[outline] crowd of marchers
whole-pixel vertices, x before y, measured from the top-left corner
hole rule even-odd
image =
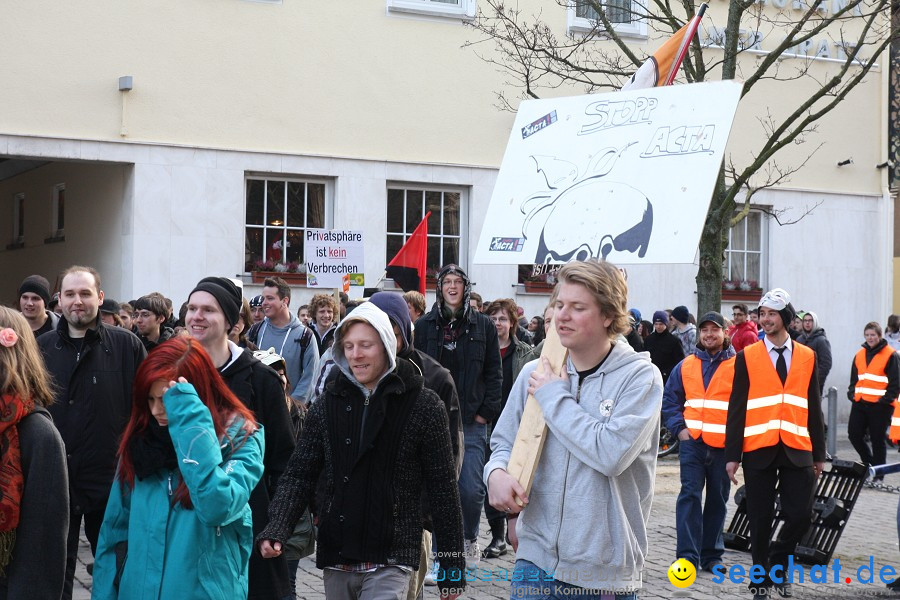
[[[648,552],[647,525],[652,500],[660,419],[680,441],[681,489],[676,508],[677,555],[710,572],[722,564],[725,505],[738,468],[743,468],[754,564],[784,565],[809,526],[815,482],[825,462],[821,393],[832,364],[831,347],[815,312],[796,311],[785,289],[770,290],[754,308],[735,303],[730,320],[715,311],[696,319],[685,306],[655,311],[650,322],[627,304],[627,285],[620,270],[593,260],[565,265],[544,313],[528,319],[511,298],[483,302],[463,268],[449,263],[438,273],[433,307],[420,292],[382,292],[351,302],[344,294],[315,294],[307,305],[291,306],[292,288],[279,277],[265,279],[261,294],[245,298],[240,281],[222,277],[202,278],[179,307],[159,291],[120,303],[106,297],[98,271],[74,265],[60,274],[56,291],[42,275],[28,276],[19,286],[15,309],[0,307],[0,517],[0,597],[72,598],[80,531],[90,543],[93,598],[294,598],[298,560],[314,553],[328,599],[420,598],[429,584],[445,599],[465,594],[467,569],[515,551],[510,597],[637,598]],[[885,463],[886,438],[899,439],[900,317],[890,315],[886,332],[874,321],[864,325],[864,344],[850,362],[850,440],[867,466]],[[549,427],[533,485],[527,492],[506,470],[527,397],[538,401]],[[558,374],[540,356],[551,326],[568,355]],[[790,583],[767,580],[751,587],[755,598],[791,594]],[[783,525],[777,540],[770,542],[775,491],[780,490]],[[483,549],[477,541],[483,513],[492,539]],[[587,521],[601,505],[606,517]]]

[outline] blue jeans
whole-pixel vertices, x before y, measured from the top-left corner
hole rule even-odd
[[[712,448],[701,440],[690,439],[680,443],[679,449],[681,488],[676,504],[677,558],[684,558],[692,562],[697,568],[704,567],[715,561],[721,561],[724,552],[723,529],[727,511],[727,502],[730,490],[730,482],[725,469],[724,449]],[[706,504],[702,504],[704,486],[706,486]]]
[[[487,425],[474,422],[463,426],[465,447],[462,467],[458,483],[463,521],[464,539],[469,540],[477,539],[479,526],[486,490],[483,478],[483,471],[486,460],[487,442]]]
[[[556,581],[553,577],[529,561],[521,559],[516,561],[512,577],[509,600],[637,600],[637,592],[620,593],[606,592],[583,588],[570,584]]]

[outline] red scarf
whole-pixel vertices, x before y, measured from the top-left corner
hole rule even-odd
[[[8,565],[15,540],[15,530],[19,523],[20,515],[20,505],[24,486],[18,430],[17,426],[21,419],[34,410],[34,401],[30,399],[23,401],[16,396],[4,395],[0,399],[0,490],[2,494],[0,501],[0,573]]]

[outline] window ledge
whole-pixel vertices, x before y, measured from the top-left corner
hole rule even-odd
[[[476,10],[476,0],[459,0],[459,5],[455,6],[448,3],[432,2],[428,0],[387,0],[387,10],[389,14],[412,14],[464,21],[470,21],[475,18]]]
[[[24,241],[17,241],[6,245],[6,250],[12,250],[21,249],[25,247]]]
[[[514,284],[517,295],[549,296],[553,293],[555,286],[544,283],[527,283],[522,283]]]
[[[49,244],[65,242],[66,238],[65,239],[65,234],[58,234],[44,239],[44,244]]]
[[[762,298],[763,292],[761,289],[755,290],[726,289],[723,286],[721,294],[723,301],[744,301],[757,302]]]

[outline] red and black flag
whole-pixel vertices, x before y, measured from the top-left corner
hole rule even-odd
[[[417,290],[424,295],[426,276],[428,218],[432,212],[429,211],[396,255],[388,264],[385,272],[405,291]]]

